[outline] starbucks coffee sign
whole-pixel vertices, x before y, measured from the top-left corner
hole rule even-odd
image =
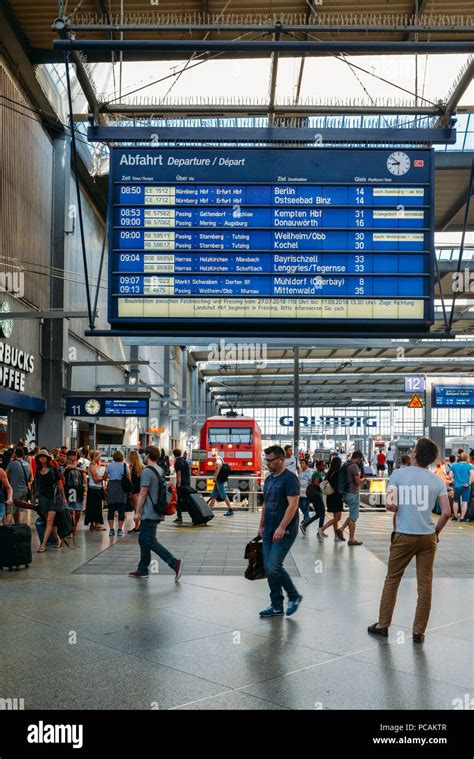
[[[25,392],[25,384],[26,376],[34,372],[35,359],[33,355],[12,346],[0,340],[0,386],[16,392]]]

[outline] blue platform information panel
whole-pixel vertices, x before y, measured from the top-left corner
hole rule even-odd
[[[111,149],[109,255],[109,320],[112,326],[145,330],[173,327],[175,335],[212,327],[215,334],[229,327],[273,333],[295,326],[305,331],[326,326],[345,330],[350,325],[365,325],[371,330],[427,330],[433,321],[433,162],[431,150],[350,149],[146,148],[117,148]]]
[[[474,408],[474,385],[435,385],[433,388],[433,393],[432,406],[442,408]]]
[[[123,398],[105,397],[71,396],[66,398],[66,416],[72,416],[91,417],[103,416],[118,417],[122,416],[129,417],[149,417],[149,398]]]

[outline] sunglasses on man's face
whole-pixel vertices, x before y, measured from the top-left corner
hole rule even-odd
[[[266,463],[270,463],[274,461],[280,460],[283,457],[275,457],[270,459],[268,458],[265,459]]]

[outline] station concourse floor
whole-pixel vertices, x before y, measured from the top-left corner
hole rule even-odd
[[[367,625],[377,620],[380,595],[385,575],[392,515],[362,511],[356,536],[365,542],[360,548],[334,542],[332,533],[321,545],[316,538],[316,523],[310,527],[306,538],[299,534],[287,565],[304,600],[294,617],[259,620],[258,611],[269,604],[267,581],[249,581],[243,578],[245,545],[256,533],[259,515],[243,511],[228,519],[219,510],[208,527],[175,526],[170,518],[158,529],[158,539],[186,563],[179,585],[160,561],[158,573],[143,581],[127,577],[128,571],[135,569],[139,552],[137,536],[108,538],[108,532],[92,533],[81,524],[76,549],[48,547],[46,554],[37,554],[38,540],[33,526],[33,563],[28,570],[0,573],[0,697],[24,698],[24,709],[113,709],[350,710],[451,709],[474,690],[473,557],[474,525],[449,522],[442,534],[436,561],[432,611],[424,645],[413,644],[410,631],[416,604],[415,564],[411,565],[401,584],[389,640],[368,635]]]

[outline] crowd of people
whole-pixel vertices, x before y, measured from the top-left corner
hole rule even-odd
[[[469,520],[468,506],[474,495],[474,451],[468,456],[462,449],[447,462],[440,458],[436,444],[428,438],[419,438],[410,455],[403,455],[397,469],[393,461],[386,497],[386,509],[393,513],[393,527],[387,573],[380,603],[378,620],[368,627],[368,634],[388,637],[400,582],[407,566],[415,557],[416,563],[418,594],[413,629],[413,642],[423,643],[431,608],[433,568],[439,537],[449,518]],[[318,520],[318,538],[323,544],[328,529],[332,527],[335,542],[345,542],[344,529],[349,529],[348,546],[361,546],[362,542],[355,540],[355,528],[359,513],[360,488],[365,479],[362,451],[355,450],[344,463],[341,456],[333,454],[328,463],[304,455],[296,457],[290,444],[283,448],[276,445],[265,448],[265,462],[269,472],[264,485],[264,507],[261,514],[259,534],[262,538],[263,560],[270,590],[270,605],[259,613],[261,618],[272,618],[284,615],[284,590],[288,598],[286,615],[291,617],[296,612],[303,599],[284,567],[284,561],[298,534],[298,510],[304,515],[299,527],[304,537],[310,524]],[[348,516],[340,527],[344,502],[348,508]],[[324,524],[325,506],[332,517]],[[379,468],[387,462],[377,458]],[[310,505],[315,513],[314,517],[309,516]],[[439,513],[436,524],[432,513]]]
[[[126,533],[139,533],[141,555],[139,567],[131,576],[146,576],[151,557],[150,552],[154,551],[172,567],[178,580],[182,571],[182,562],[174,557],[156,541],[156,528],[165,515],[166,493],[160,506],[161,494],[166,492],[165,477],[170,474],[170,461],[163,451],[153,446],[137,450],[131,450],[126,461],[122,450],[115,450],[111,461],[103,462],[99,450],[69,449],[65,446],[50,450],[37,447],[29,452],[21,441],[13,448],[5,449],[2,453],[0,469],[0,522],[6,525],[25,523],[27,510],[35,510],[38,516],[36,523],[40,541],[37,553],[45,553],[52,536],[57,548],[63,546],[57,527],[57,515],[66,510],[69,516],[70,536],[75,538],[82,513],[85,525],[91,531],[105,531],[103,511],[107,507],[108,537],[123,537],[127,513],[131,515],[133,525]],[[174,449],[178,486],[190,482],[189,465],[179,449]]]
[[[332,452],[328,462],[301,450],[297,458],[294,454],[292,445],[288,444],[283,447],[285,469],[297,475],[300,486],[299,506],[302,516],[300,531],[305,537],[308,526],[318,521],[317,539],[322,543],[328,536],[326,531],[332,528],[335,542],[345,542],[344,529],[349,529],[348,545],[363,545],[355,539],[355,529],[359,514],[361,485],[367,481],[373,473],[383,477],[386,467],[390,478],[395,470],[395,461],[390,446],[385,455],[383,447],[373,452],[371,467],[367,467],[364,455],[361,451],[354,451],[349,458],[338,452]],[[430,470],[444,481],[446,486],[452,520],[465,522],[474,521],[474,449],[468,454],[460,448],[456,454],[449,455],[449,460],[439,458],[430,465]],[[411,467],[411,455],[405,454],[400,457],[400,468]],[[342,526],[339,525],[344,509],[344,503],[348,506],[349,515]],[[441,514],[440,504],[435,502],[434,513]],[[332,516],[325,524],[325,511]],[[472,512],[467,508],[470,502],[473,507]],[[314,510],[314,516],[309,515]]]
[[[40,544],[37,553],[44,553],[51,538],[59,548],[62,541],[56,529],[57,512],[68,510],[72,535],[76,535],[82,514],[90,531],[105,531],[103,512],[105,506],[110,538],[123,536],[128,513],[132,520],[126,534],[139,533],[140,559],[137,570],[129,573],[131,577],[148,578],[152,551],[173,569],[177,582],[183,572],[183,561],[173,556],[156,538],[157,527],[164,518],[167,496],[166,478],[171,470],[169,458],[155,446],[130,451],[127,461],[122,450],[115,450],[111,461],[103,462],[99,450],[56,448],[27,450],[22,440],[17,446],[3,451],[0,464],[0,520],[5,524],[22,524],[28,509],[36,510]],[[264,565],[270,589],[270,605],[259,614],[263,618],[283,615],[284,589],[288,596],[287,616],[294,614],[303,600],[282,564],[300,529],[305,538],[311,524],[317,523],[317,539],[323,544],[331,528],[335,542],[347,542],[344,533],[348,530],[348,546],[363,545],[355,536],[360,506],[360,490],[367,477],[363,453],[358,449],[346,458],[333,452],[327,462],[306,454],[295,456],[289,443],[283,448],[276,444],[265,449],[265,464],[269,474],[264,481],[259,533],[262,538]],[[470,521],[474,516],[474,451],[468,454],[461,449],[446,460],[440,457],[436,445],[427,438],[420,438],[410,455],[402,456],[396,469],[394,460],[376,453],[378,470],[391,463],[385,507],[394,513],[390,555],[378,621],[368,628],[370,634],[387,636],[396,600],[398,586],[406,566],[415,556],[417,563],[418,602],[413,631],[414,641],[423,642],[431,605],[432,570],[439,535],[448,520]],[[191,485],[190,468],[186,454],[175,448],[173,452],[177,494],[177,524],[182,524],[183,494]],[[225,501],[228,508],[225,516],[234,516],[226,488],[230,468],[216,452],[214,484],[210,502]],[[440,514],[436,525],[431,513]],[[348,508],[343,522],[344,503]]]

